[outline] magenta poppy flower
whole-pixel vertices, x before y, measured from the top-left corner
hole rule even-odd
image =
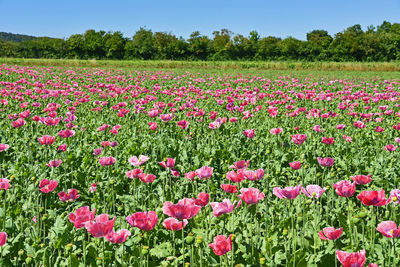
[[[221,256],[232,250],[232,243],[231,238],[232,240],[232,234],[227,238],[223,235],[219,235],[214,238],[214,242],[207,245],[213,250],[213,251],[217,256]]]
[[[260,190],[256,188],[242,188],[240,191],[241,194],[237,196],[240,198],[247,204],[255,204],[259,202],[257,201],[264,199],[265,195],[262,191],[261,193]]]
[[[156,176],[153,174],[148,174],[142,173],[138,175],[138,177],[142,182],[147,183],[151,183],[155,180]]]
[[[149,160],[149,157],[144,155],[140,155],[139,158],[136,156],[134,156],[128,159],[128,162],[134,166],[137,167],[143,164]]]
[[[190,219],[196,215],[200,210],[201,206],[196,205],[196,201],[192,199],[186,198],[180,200],[177,204],[173,204],[173,203],[168,201],[164,202],[162,210],[165,215],[176,218],[181,220],[186,219]]]
[[[165,122],[169,121],[173,118],[173,114],[171,113],[169,114],[161,114],[160,117],[163,122]]]
[[[347,126],[344,124],[340,124],[335,127],[339,130],[346,128],[345,127]]]
[[[234,164],[229,167],[230,168],[236,169],[237,170],[241,169],[245,169],[249,166],[250,160],[241,160],[234,163]]]
[[[21,127],[26,124],[26,121],[24,119],[20,118],[18,119],[15,121],[14,121],[11,123],[13,128],[17,128]]]
[[[52,180],[44,179],[40,181],[39,186],[41,192],[45,193],[49,193],[53,191],[57,187],[58,183],[56,180]]]
[[[221,202],[211,202],[210,205],[212,207],[213,211],[213,215],[216,217],[218,217],[226,213],[228,213],[232,212],[235,206],[236,202],[236,201],[232,204],[230,200],[229,199],[225,199]],[[238,206],[242,203],[238,204],[236,208],[240,207]]]
[[[333,227],[325,227],[327,228],[323,228],[323,230],[319,232],[319,235],[320,239],[325,240],[335,240],[339,238],[343,232],[343,227],[336,229]]]
[[[307,185],[306,188],[302,187],[301,189],[302,191],[307,197],[312,198],[320,198],[325,191],[326,191],[326,187],[322,188],[318,185]]]
[[[103,166],[110,166],[114,164],[115,162],[115,158],[111,156],[109,157],[105,157],[99,158],[99,163]]]
[[[126,217],[127,222],[133,227],[137,227],[141,230],[148,231],[153,229],[157,223],[158,221],[158,217],[155,211],[150,211],[146,212],[137,212],[131,215]]]
[[[393,145],[393,144],[389,144],[387,145],[383,148],[387,151],[390,151],[391,152],[396,150],[397,148],[398,147]]]
[[[70,213],[68,217],[70,222],[73,223],[76,228],[79,229],[85,226],[86,223],[90,221],[93,221],[95,216],[95,209],[93,209],[93,212],[91,212],[89,206],[84,206],[79,208],[74,212],[76,213]]]
[[[342,180],[337,183],[332,185],[334,186],[336,194],[342,197],[350,197],[354,195],[355,194],[356,184],[355,182],[351,183],[351,182],[346,180]]]
[[[167,229],[173,231],[178,231],[185,227],[188,223],[188,220],[184,219],[182,220],[184,221],[180,221],[175,218],[171,217],[169,217],[163,221],[163,226]]]
[[[369,206],[383,206],[389,203],[391,199],[390,198],[386,199],[385,196],[385,192],[383,189],[379,191],[372,190],[374,191],[362,191],[357,197],[364,205]]]
[[[243,132],[243,133],[246,137],[251,139],[255,137],[255,129],[249,129],[244,131]]]
[[[313,130],[316,132],[322,132],[320,133],[324,132],[323,128],[322,130],[320,125],[315,125],[314,127],[313,125]]]
[[[354,176],[351,176],[351,178],[356,184],[360,185],[364,185],[370,183],[372,181],[371,176],[372,175],[358,175]]]
[[[158,124],[155,122],[149,122],[149,126],[150,130],[154,131],[158,128]]]
[[[62,138],[69,138],[75,135],[75,131],[74,130],[66,129],[67,130],[62,130],[58,132],[58,136],[60,136]]]
[[[1,152],[5,151],[9,149],[9,145],[7,144],[0,144],[0,152]]]
[[[395,189],[391,190],[390,194],[390,198],[394,206],[395,205],[400,204],[400,189]]]
[[[103,149],[104,148],[98,148],[93,150],[93,155],[100,155],[102,153]]]
[[[361,121],[357,121],[353,123],[354,127],[361,129],[366,127],[366,124]]]
[[[9,180],[5,178],[1,178],[0,181],[0,189],[3,189],[7,191],[9,189],[10,185]]]
[[[54,143],[55,142],[55,138],[54,136],[44,135],[42,137],[38,138],[39,143],[42,145],[50,145]]]
[[[201,207],[202,207],[206,206],[209,202],[209,194],[204,192],[200,192],[202,193],[199,193],[196,199],[194,198],[193,198],[195,205],[197,205]]]
[[[239,169],[237,172],[237,173],[234,171],[230,171],[226,174],[226,178],[232,182],[236,183],[240,183],[241,181],[245,180],[245,170],[243,169]]]
[[[363,267],[365,264],[366,259],[365,254],[365,250],[362,250],[359,252],[350,253],[342,251],[337,250],[336,253],[337,258],[342,265],[344,267],[354,267],[356,266]]]
[[[58,192],[59,199],[63,202],[71,201],[71,202],[80,197],[80,196],[77,189],[68,189],[68,193],[67,193],[63,191],[59,193]]]
[[[67,148],[67,145],[65,144],[60,145],[57,149],[59,151],[65,152]]]
[[[197,177],[202,180],[208,179],[211,178],[211,177],[213,173],[213,168],[208,166],[204,166],[199,169],[196,170]]]
[[[177,125],[183,129],[183,130],[187,129],[190,123],[189,122],[185,120],[180,120],[182,121],[177,122]]]
[[[379,223],[376,229],[382,234],[386,237],[391,238],[398,238],[400,235],[400,227],[397,227],[396,223],[392,221],[384,221],[380,223]]]
[[[279,198],[282,199],[294,199],[302,192],[300,191],[302,187],[303,186],[299,185],[295,187],[289,186],[291,187],[286,187],[283,189],[282,189],[279,187],[274,187],[273,190],[273,194]]]
[[[124,243],[127,239],[130,235],[131,237],[131,233],[129,230],[125,229],[122,229],[117,232],[115,232],[112,230],[106,237],[106,238],[109,242],[117,244],[118,243]]]
[[[61,165],[62,161],[63,160],[59,160],[55,159],[56,160],[52,160],[46,164],[46,166],[51,167],[59,167]]]
[[[5,245],[5,244],[7,241],[7,233],[5,232],[0,232],[0,247],[4,245]]]
[[[301,168],[301,162],[299,161],[293,161],[295,162],[290,162],[289,165],[293,170],[297,170]]]
[[[135,178],[139,178],[139,175],[143,174],[143,170],[141,169],[137,168],[126,172],[126,176],[129,178],[133,179]]]
[[[223,190],[227,193],[234,194],[232,193],[236,193],[238,192],[237,188],[238,187],[230,184],[222,184],[220,185]]]
[[[296,144],[300,145],[304,143],[307,138],[308,137],[304,134],[294,134],[296,135],[291,135],[292,141]]]
[[[109,234],[110,234],[113,229],[114,224],[116,217],[115,217],[111,220],[109,220],[109,215],[107,214],[102,214],[95,217],[95,221],[88,221],[85,225],[86,230],[90,233],[91,233],[93,237],[99,238],[101,237],[105,237]]]
[[[335,160],[333,158],[327,157],[323,158],[319,157],[317,157],[318,163],[319,163],[321,167],[330,167],[334,164]]]
[[[334,138],[333,137],[327,138],[329,137],[322,137],[322,143],[330,145],[330,144],[334,144],[335,142]]]
[[[197,175],[196,172],[192,171],[189,172],[185,174],[185,178],[190,181],[193,181]]]
[[[274,128],[270,130],[270,133],[274,135],[278,135],[278,134],[282,133],[283,129],[284,128]]]

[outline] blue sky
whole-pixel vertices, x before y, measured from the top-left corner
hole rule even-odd
[[[304,40],[307,32],[316,29],[325,29],[332,35],[343,30],[347,27],[356,24],[360,24],[364,30],[370,25],[377,26],[385,20],[392,22],[400,22],[400,0],[297,0],[276,0],[272,1],[264,0],[233,0],[227,1],[212,0],[195,1],[171,0],[123,1],[117,0],[111,1],[99,0],[95,1],[87,0],[44,0],[40,1],[30,0],[0,0],[1,19],[0,24],[0,31],[40,36],[67,38],[72,34],[84,32],[88,29],[111,31],[121,31],[127,37],[131,37],[141,27],[146,27],[154,32],[159,31],[170,32],[186,39],[195,30],[211,37],[213,31],[226,28],[237,34],[248,36],[250,31],[255,30],[263,37],[271,35],[284,38],[290,36]]]

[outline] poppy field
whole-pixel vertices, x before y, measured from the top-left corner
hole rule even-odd
[[[400,235],[398,205],[400,201],[400,167],[398,163],[400,136],[400,80],[375,77],[337,77],[333,79],[319,76],[274,75],[229,73],[153,71],[57,67],[24,67],[0,64],[0,197],[0,261],[2,266],[398,266],[400,247],[397,239]]]

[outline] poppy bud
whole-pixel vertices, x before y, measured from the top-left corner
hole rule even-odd
[[[72,244],[70,243],[66,245],[66,251],[71,251],[72,249]]]
[[[191,245],[192,244],[194,243],[195,238],[194,237],[189,235],[190,236],[187,236],[185,240],[187,244]]]
[[[203,241],[203,236],[197,236],[196,238],[196,242],[197,244],[201,244]]]
[[[264,265],[266,261],[266,259],[265,258],[261,258],[259,259],[260,265]]]
[[[28,266],[32,261],[32,257],[28,257],[25,259],[25,262]]]
[[[22,249],[21,248],[18,252],[19,257],[20,256],[23,256],[24,254],[24,250]]]
[[[149,247],[147,246],[143,246],[142,249],[142,253],[143,255],[147,255],[149,251]]]
[[[282,233],[285,237],[288,233],[288,230],[286,229],[285,228],[282,232]]]

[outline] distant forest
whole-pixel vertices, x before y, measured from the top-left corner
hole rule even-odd
[[[255,31],[251,31],[248,36],[239,34],[235,35],[227,29],[223,29],[213,32],[213,38],[203,35],[197,31],[193,32],[187,40],[166,32],[153,32],[149,29],[140,28],[132,38],[126,38],[120,31],[112,32],[89,30],[82,34],[74,34],[66,39],[43,37],[36,37],[18,34],[0,33],[0,57],[31,58],[103,59],[132,59],[205,60],[254,60],[273,61],[282,60],[315,61],[385,61],[400,60],[400,23],[392,23],[385,21],[377,27],[370,26],[364,31],[358,23],[332,36],[325,30],[314,30],[308,33],[305,41],[291,37],[283,38],[270,36],[262,37]]]

